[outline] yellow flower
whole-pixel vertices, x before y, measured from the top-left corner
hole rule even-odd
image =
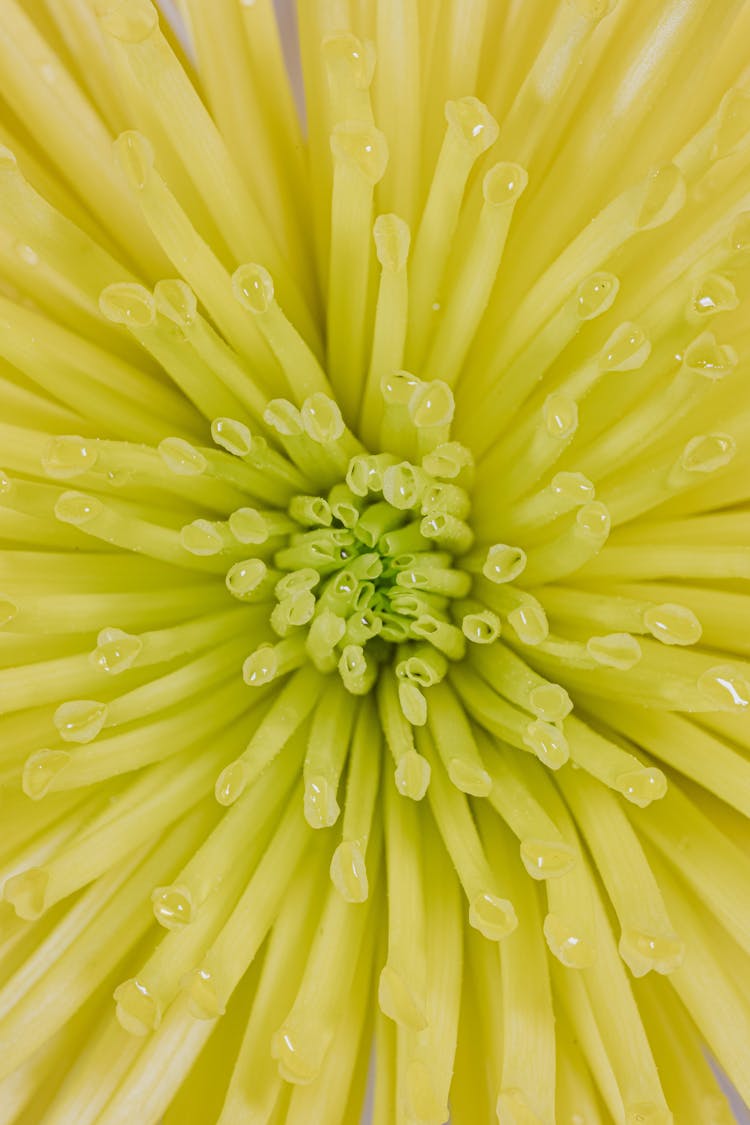
[[[298,122],[271,0],[183,0],[188,55],[149,0],[3,0],[0,4],[0,720],[0,1121],[22,1125],[357,1125],[371,1060],[374,1125],[577,1125],[708,1125],[732,1120],[702,1044],[750,1102],[750,769],[748,267],[750,263],[750,4],[730,0],[299,0],[298,14],[307,126]]]

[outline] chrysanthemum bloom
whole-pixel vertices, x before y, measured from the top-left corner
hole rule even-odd
[[[355,1125],[372,1057],[376,1125],[525,1125],[716,1125],[731,1118],[707,1059],[709,1053],[750,1100],[750,764],[750,485],[748,270],[750,263],[750,4],[736,0],[300,0],[307,132],[296,119],[270,0],[186,0],[184,14],[197,61],[195,72],[148,0],[3,0],[0,4],[0,415],[0,764],[2,783],[0,1122],[30,1125]]]

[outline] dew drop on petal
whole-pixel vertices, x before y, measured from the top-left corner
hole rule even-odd
[[[181,929],[193,920],[193,904],[190,889],[180,883],[155,888],[151,895],[152,908],[157,922],[167,929]]]
[[[55,504],[54,509],[56,517],[62,522],[77,526],[82,526],[99,516],[104,511],[104,505],[98,498],[74,491],[69,491],[61,494]]]
[[[135,978],[131,978],[115,988],[114,995],[116,1006],[116,1018],[125,1031],[137,1036],[145,1036],[158,1027],[161,1021],[161,1010],[158,1002],[146,986]]]
[[[486,891],[474,897],[470,903],[469,914],[470,924],[490,940],[498,941],[507,936],[515,930],[518,924],[516,914],[512,903]]]
[[[642,977],[652,970],[662,974],[668,974],[679,968],[683,960],[685,948],[683,943],[675,934],[651,934],[635,929],[623,930],[619,944],[619,953],[635,977]]]
[[[423,798],[429,785],[431,771],[429,762],[414,750],[409,750],[400,758],[395,771],[395,784],[400,794],[417,801]]]
[[[359,841],[342,841],[335,850],[332,857],[330,867],[330,877],[337,890],[347,902],[356,903],[361,903],[367,900],[369,892],[369,888],[365,860],[362,847]]]
[[[95,739],[102,729],[107,719],[108,711],[106,704],[91,700],[76,700],[59,705],[54,714],[53,722],[61,737],[64,741],[80,743],[87,743]]]
[[[698,688],[702,695],[718,709],[723,711],[747,708],[750,704],[750,681],[740,668],[731,664],[723,664],[710,668],[698,678]]]
[[[103,671],[110,674],[119,674],[131,668],[142,651],[143,643],[140,638],[117,628],[105,628],[99,634],[97,640],[97,646],[90,656],[91,662]]]
[[[19,918],[29,921],[34,921],[42,915],[46,908],[47,889],[49,881],[49,875],[43,868],[32,867],[8,879],[3,890],[3,897],[14,909]]]
[[[532,839],[524,839],[520,845],[520,856],[526,870],[531,877],[537,880],[560,877],[570,871],[577,861],[575,849],[561,840],[557,841],[548,841]]]
[[[71,756],[69,752],[60,750],[43,749],[31,755],[25,762],[22,775],[22,787],[25,794],[33,800],[38,800],[45,796],[54,786],[55,780],[70,762]]]
[[[206,457],[197,449],[187,441],[178,437],[169,437],[162,440],[158,446],[159,455],[170,472],[182,476],[197,476],[203,474],[207,467]]]
[[[667,781],[665,775],[660,769],[653,767],[640,767],[622,773],[615,778],[614,788],[632,803],[642,808],[647,807],[652,801],[661,799],[667,793]]]
[[[643,621],[650,634],[661,643],[668,645],[693,645],[701,639],[702,629],[700,622],[691,609],[675,603],[662,603],[648,608],[644,613]]]
[[[595,961],[596,951],[590,940],[580,932],[579,928],[570,926],[566,921],[553,913],[549,913],[545,918],[543,926],[544,935],[551,953],[566,967],[579,969],[588,967]]]

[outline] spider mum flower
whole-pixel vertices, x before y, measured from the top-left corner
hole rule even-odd
[[[0,1122],[33,1124],[353,1125],[360,1117],[370,1061],[375,1125],[577,1125],[731,1121],[703,1044],[748,1102],[750,1049],[750,725],[750,414],[747,303],[750,256],[750,5],[709,0],[302,0],[298,12],[307,127],[296,116],[271,0],[185,0],[189,58],[149,0],[2,0],[0,7],[0,789]]]

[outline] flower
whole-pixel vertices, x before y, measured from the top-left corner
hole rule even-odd
[[[374,1040],[374,1122],[472,1125],[664,1124],[731,1120],[701,1042],[750,1102],[749,710],[747,268],[750,257],[750,103],[745,70],[750,8],[737,0],[565,0],[518,3],[308,0],[298,6],[308,132],[296,118],[271,0],[185,0],[196,71],[149,0],[64,0],[43,6],[4,0],[0,39],[5,114],[0,135],[0,406],[0,761],[3,802],[0,1025],[0,1117],[43,1125],[351,1123],[359,1119]]]

